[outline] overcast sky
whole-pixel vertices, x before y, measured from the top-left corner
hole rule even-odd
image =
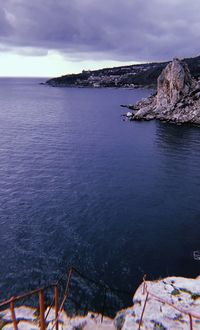
[[[67,73],[80,71],[84,69],[90,69],[118,65],[125,65],[131,63],[168,60],[174,57],[190,57],[199,55],[200,27],[200,0],[31,0],[0,0],[0,76],[56,76]]]

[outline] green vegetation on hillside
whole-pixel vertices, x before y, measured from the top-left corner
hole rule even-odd
[[[150,87],[156,85],[157,79],[163,69],[169,62],[163,62],[161,63],[149,63],[118,67],[101,69],[92,71],[88,70],[88,71],[83,70],[82,73],[76,74],[70,74],[48,80],[46,84],[53,86],[64,87],[130,87]],[[200,55],[199,57],[185,59],[184,60],[188,65],[191,73],[194,78],[197,79],[200,77]]]

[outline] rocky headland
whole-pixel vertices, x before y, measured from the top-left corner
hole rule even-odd
[[[67,74],[60,77],[50,79],[44,83],[54,87],[80,87],[99,88],[103,87],[122,88],[140,88],[155,87],[157,82],[158,77],[169,62],[158,62],[156,63],[147,63],[135,64],[127,66],[123,66],[110,68],[106,68],[97,70],[84,70],[80,73],[76,74]],[[196,56],[198,57],[183,59],[187,64],[189,68],[193,78],[198,79],[200,76],[200,56]]]
[[[145,99],[144,99],[133,105],[129,105],[128,108],[133,111],[128,113],[127,115],[130,120],[150,120],[155,119],[178,124],[190,123],[191,124],[200,125],[200,81],[196,80],[192,77],[189,69],[187,63],[176,58],[175,58],[162,71],[157,80],[157,92],[153,95]]]

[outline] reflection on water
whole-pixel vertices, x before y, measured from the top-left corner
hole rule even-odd
[[[199,151],[200,132],[199,128],[184,126],[178,126],[156,122],[156,134],[155,143],[159,152],[161,170],[159,176],[159,185],[158,189],[163,196],[163,207],[166,213],[164,218],[166,222],[170,223],[171,229],[168,233],[168,248],[169,255],[165,260],[167,265],[174,264],[168,271],[170,275],[174,268],[174,274],[180,273],[189,276],[199,273],[199,263],[193,260],[193,251],[200,248],[199,240],[200,220],[200,209],[198,203],[199,199],[200,177],[199,168],[200,156]]]
[[[194,148],[195,145],[198,145],[200,136],[200,131],[198,127],[194,127],[183,125],[184,126],[179,126],[172,124],[168,124],[157,121],[156,124],[156,131],[157,141],[161,148],[165,148],[178,149],[178,151],[187,149],[188,150],[192,147]]]

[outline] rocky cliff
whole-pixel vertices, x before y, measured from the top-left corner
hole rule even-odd
[[[169,277],[155,281],[144,281],[135,292],[132,306],[117,313],[115,319],[110,319],[105,316],[102,323],[101,315],[93,313],[89,313],[83,317],[78,316],[71,319],[63,310],[59,315],[59,330],[95,330],[99,329],[106,330],[173,330],[182,330],[191,329],[195,330],[200,329],[200,277],[193,279],[178,277]],[[18,330],[40,330],[38,315],[38,311],[34,308],[22,306],[15,308],[15,314],[18,324]],[[13,330],[12,317],[9,308],[0,312],[0,328],[3,330]],[[55,314],[55,310],[52,308],[46,319],[46,326],[47,330],[53,329]],[[45,314],[49,311],[47,307]]]
[[[146,120],[158,119],[175,123],[185,123],[200,124],[200,83],[192,78],[187,64],[179,59],[173,59],[163,70],[157,81],[157,93],[150,97],[128,108],[134,110],[131,117],[129,113],[129,118],[132,120],[139,120],[143,119]]]
[[[114,321],[117,330],[134,330],[138,329],[145,330],[182,330],[191,329],[195,330],[200,329],[200,314],[199,310],[200,302],[200,277],[193,279],[189,279],[181,277],[170,277],[156,281],[149,281],[142,284],[137,290],[133,299],[133,305],[132,307],[118,313]]]

